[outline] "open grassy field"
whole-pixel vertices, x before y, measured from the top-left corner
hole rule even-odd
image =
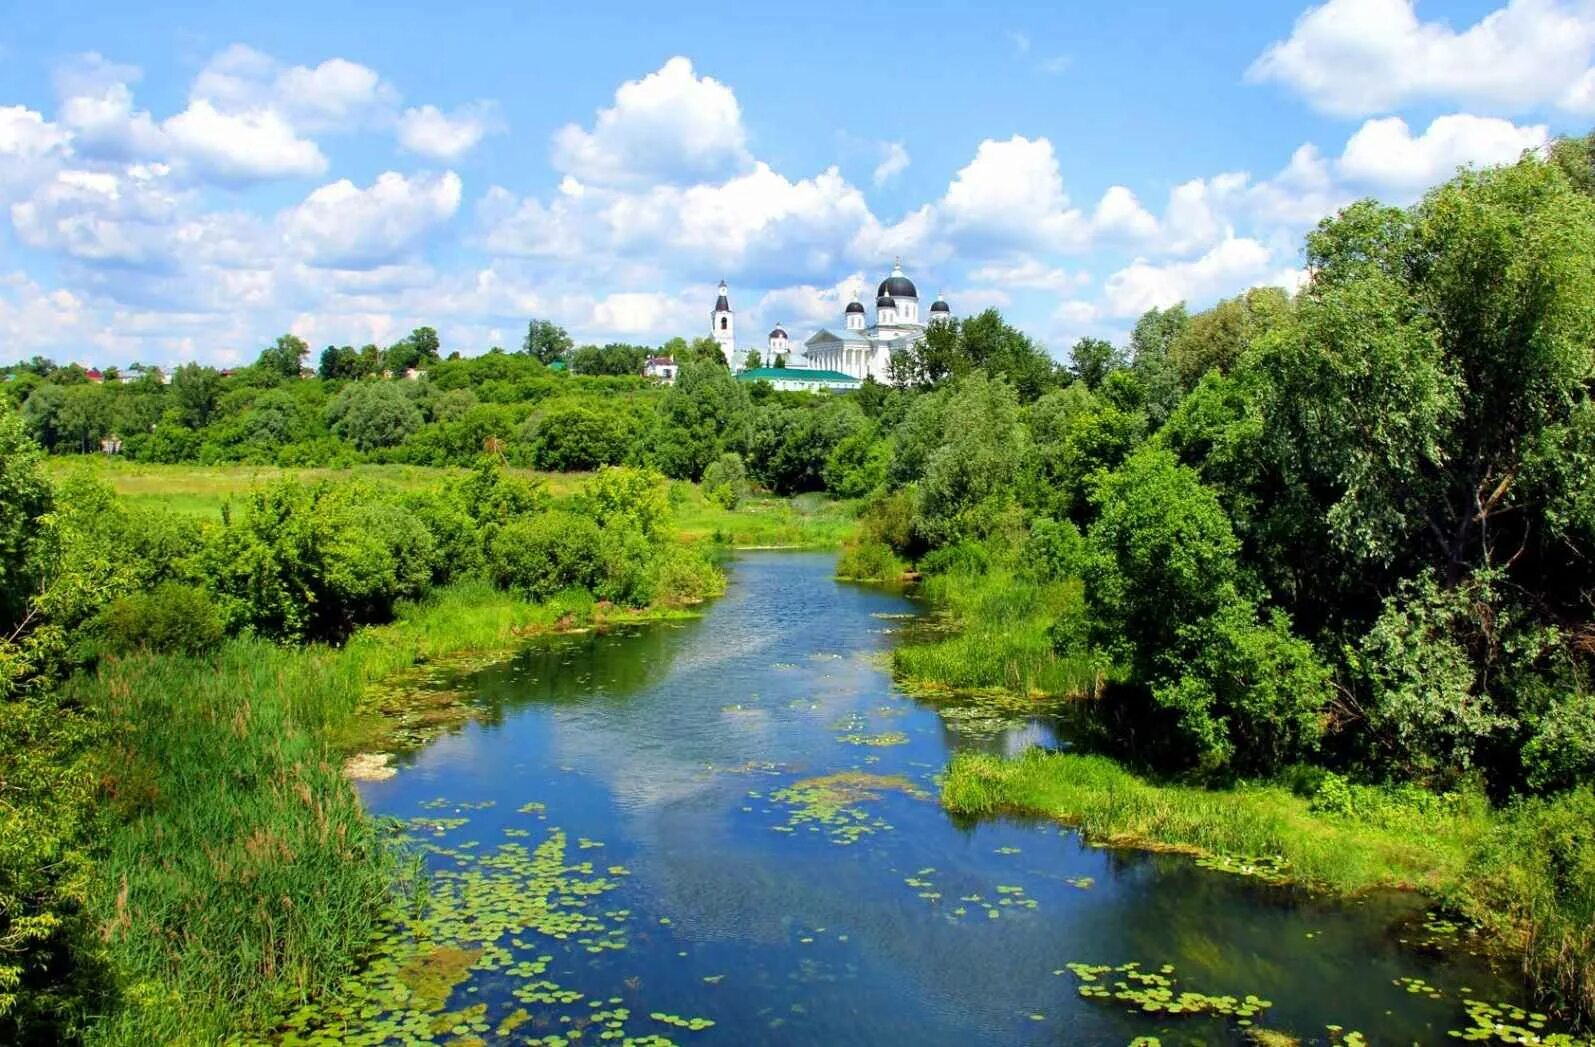
[[[78,475],[103,481],[131,503],[217,519],[224,505],[242,498],[253,489],[290,475],[310,483],[323,479],[357,479],[393,485],[408,490],[426,488],[448,476],[465,476],[466,469],[400,465],[361,465],[348,468],[293,468],[236,464],[208,466],[147,464],[93,456],[49,458],[48,467],[56,482]],[[855,529],[856,521],[849,505],[815,494],[788,499],[765,496],[748,497],[734,510],[727,510],[707,500],[695,484],[677,481],[671,485],[677,527],[682,537],[688,541],[711,540],[741,547],[762,546],[838,548]],[[542,480],[557,499],[575,494],[590,477],[589,473],[546,473],[515,469],[520,474]]]

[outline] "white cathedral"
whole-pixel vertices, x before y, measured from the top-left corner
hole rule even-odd
[[[918,294],[914,283],[905,276],[899,259],[886,279],[877,288],[874,323],[867,323],[866,309],[855,290],[852,301],[845,308],[841,326],[834,330],[822,327],[804,342],[803,363],[792,361],[789,336],[779,323],[769,332],[766,351],[767,364],[784,357],[788,368],[833,372],[854,379],[887,380],[892,354],[912,345],[923,336],[928,324],[952,319],[949,304],[940,296],[930,305],[926,319],[921,319]],[[750,349],[736,349],[733,311],[729,302],[727,286],[722,280],[711,318],[711,333],[733,370],[742,370]]]

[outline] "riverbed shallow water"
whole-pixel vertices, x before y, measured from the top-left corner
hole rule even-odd
[[[423,967],[455,958],[429,1016],[399,1023],[380,998],[362,1011],[373,1029],[500,1042],[622,1042],[654,1035],[701,1044],[1120,1044],[1155,1036],[1164,1044],[1244,1042],[1237,1017],[1147,1014],[1120,1001],[1086,998],[1068,964],[1170,966],[1178,989],[1270,1001],[1251,1020],[1310,1042],[1338,1043],[1354,1029],[1375,1043],[1436,1043],[1468,1025],[1465,1000],[1523,1001],[1517,979],[1460,950],[1421,949],[1423,901],[1394,893],[1341,902],[1199,866],[1187,858],[1087,847],[1074,832],[1046,823],[1002,819],[963,825],[936,803],[936,776],[957,749],[1015,752],[1030,744],[1064,744],[1051,717],[1022,715],[1001,721],[913,698],[893,686],[887,662],[892,643],[924,608],[898,593],[835,582],[831,555],[763,552],[737,556],[728,593],[698,620],[543,640],[461,682],[477,694],[481,717],[408,758],[393,778],[360,786],[370,810],[408,822],[450,917],[423,934],[472,945],[462,954],[410,950],[396,977],[409,997]]]

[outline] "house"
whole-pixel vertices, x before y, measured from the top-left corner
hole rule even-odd
[[[665,385],[673,385],[678,371],[678,366],[673,356],[666,355],[662,356],[655,355],[647,357],[642,370],[643,377],[656,380]]]
[[[104,374],[98,368],[92,368],[85,371],[85,376],[89,382],[96,384],[100,384],[104,382]]]

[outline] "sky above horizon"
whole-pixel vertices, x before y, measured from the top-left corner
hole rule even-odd
[[[0,363],[35,355],[102,365],[248,362],[277,335],[291,330],[313,345],[390,343],[421,323],[438,328],[446,351],[518,347],[529,317],[557,321],[580,342],[657,342],[706,333],[717,281],[728,280],[741,344],[757,348],[778,321],[798,340],[839,319],[855,288],[868,300],[898,255],[926,303],[941,289],[958,315],[995,305],[1061,359],[1079,336],[1123,337],[1141,311],[1184,300],[1197,308],[1256,284],[1298,285],[1303,232],[1362,195],[1405,204],[1464,164],[1494,164],[1595,123],[1595,0],[1478,1],[1332,0],[1313,6],[1234,0],[1205,5],[811,4],[802,9],[662,8],[621,0],[600,6],[390,3],[380,14],[294,0],[264,6],[66,3],[0,22]]]

